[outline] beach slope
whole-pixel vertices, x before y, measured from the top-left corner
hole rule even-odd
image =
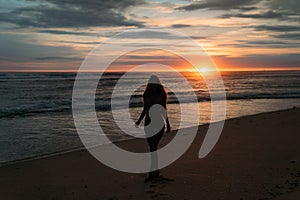
[[[227,120],[220,139],[210,154],[203,159],[198,159],[198,153],[207,129],[207,125],[200,126],[195,141],[183,156],[171,165],[161,170],[164,177],[175,181],[161,179],[153,183],[144,183],[147,174],[134,174],[119,172],[103,165],[89,154],[86,150],[82,150],[44,158],[11,164],[0,167],[0,199],[10,200],[15,199],[29,199],[33,200],[52,199],[211,199],[300,199],[300,189],[299,185],[300,177],[300,109],[291,109],[282,111],[267,113]],[[147,148],[146,141],[139,139],[128,141],[119,142],[118,145],[126,149],[133,149],[143,151]],[[173,132],[163,137],[162,146],[171,140],[175,133]]]

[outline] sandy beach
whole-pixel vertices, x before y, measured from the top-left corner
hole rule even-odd
[[[163,176],[174,181],[161,180],[154,183],[144,183],[147,174],[132,174],[117,171],[105,166],[91,156],[86,150],[82,150],[44,158],[11,164],[0,167],[0,199],[6,200],[21,199],[108,199],[222,199],[300,199],[300,189],[299,185],[300,177],[300,137],[299,133],[300,125],[300,108],[267,113],[227,120],[220,139],[211,153],[203,159],[198,158],[198,152],[207,129],[207,125],[199,127],[198,134],[192,145],[182,157],[169,166],[161,170]],[[117,144],[126,149],[138,151],[144,151],[148,148],[146,142],[140,138],[121,142]],[[164,137],[161,146],[171,140],[175,133],[175,130]]]

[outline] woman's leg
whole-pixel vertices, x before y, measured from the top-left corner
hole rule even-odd
[[[151,132],[152,130],[147,129],[146,135],[152,135],[154,136],[152,136],[147,138],[147,143],[148,141],[149,148],[151,155],[151,165],[148,179],[145,180],[151,180],[159,175],[158,164],[158,158],[157,151],[158,145],[163,135],[165,127],[164,127],[157,133],[151,133],[147,132],[150,131]],[[151,121],[149,116],[147,115],[145,118],[145,126],[149,125]]]
[[[151,156],[151,166],[150,170],[151,170],[149,174],[149,178],[153,178],[159,176],[158,163],[158,156],[157,151],[158,145],[162,137],[164,132],[164,127],[160,132],[149,138],[147,138],[148,143],[150,148]]]

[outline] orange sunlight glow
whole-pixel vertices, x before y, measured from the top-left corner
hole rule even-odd
[[[203,74],[207,73],[209,71],[205,68],[201,68],[199,71]]]

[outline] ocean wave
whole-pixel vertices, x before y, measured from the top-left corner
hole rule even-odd
[[[70,106],[62,106],[50,107],[46,107],[43,105],[23,105],[21,106],[9,108],[1,108],[0,111],[0,118],[10,118],[18,116],[24,116],[32,114],[51,113],[59,113],[72,110]]]
[[[76,73],[0,73],[0,93],[1,97],[0,118],[31,115],[29,114],[72,112],[72,95],[73,83]],[[237,72],[229,73],[222,74],[225,87],[226,95],[226,100],[275,99],[300,99],[300,72]],[[96,111],[106,111],[111,109],[111,93],[115,84],[124,73],[108,73],[101,76],[103,81],[99,83],[95,98],[95,105]],[[204,102],[211,101],[211,94],[215,100],[224,100],[220,94],[222,90],[215,88],[209,91],[203,82],[196,80],[191,82],[198,100],[198,102]],[[180,91],[168,91],[168,104],[178,104],[178,97],[181,99],[180,103],[194,103],[189,95],[191,91],[185,91],[179,87],[176,77],[171,74],[167,74],[170,79],[170,84]],[[143,107],[142,98],[142,93],[144,88],[140,87],[130,98],[129,108]],[[128,107],[128,96],[124,96],[126,91],[123,94],[118,94],[119,96],[113,99],[115,103],[113,108],[120,109]],[[140,82],[143,77],[138,74],[131,79],[135,83]],[[97,74],[89,73],[87,77],[95,78]],[[129,81],[125,85],[125,90],[127,84],[133,83]]]
[[[66,112],[72,112],[72,107],[71,102],[67,103],[65,102],[59,105],[51,106],[53,107],[43,105],[45,104],[37,105],[25,105],[17,107],[9,108],[4,108],[0,109],[0,118],[4,118],[8,117],[10,118],[18,116],[25,116],[35,114],[59,113]],[[285,94],[251,94],[239,95],[231,94],[227,95],[226,100],[245,100],[266,99],[300,99],[300,93],[292,93],[288,94],[284,93]],[[111,100],[104,100],[102,99],[95,102],[95,110],[100,112],[103,111],[107,111],[111,110]],[[135,101],[130,101],[129,106],[131,108],[143,107],[143,103],[140,98],[136,98]],[[127,101],[116,101],[114,104],[114,109],[123,109],[128,107]],[[198,102],[204,102],[211,101],[210,96],[203,96],[198,98]],[[178,98],[170,97],[168,100],[168,104],[179,104]],[[185,98],[179,103],[195,103],[189,98]],[[215,96],[214,99],[215,101],[224,100],[222,96]],[[85,107],[85,105],[82,105],[83,110]]]

